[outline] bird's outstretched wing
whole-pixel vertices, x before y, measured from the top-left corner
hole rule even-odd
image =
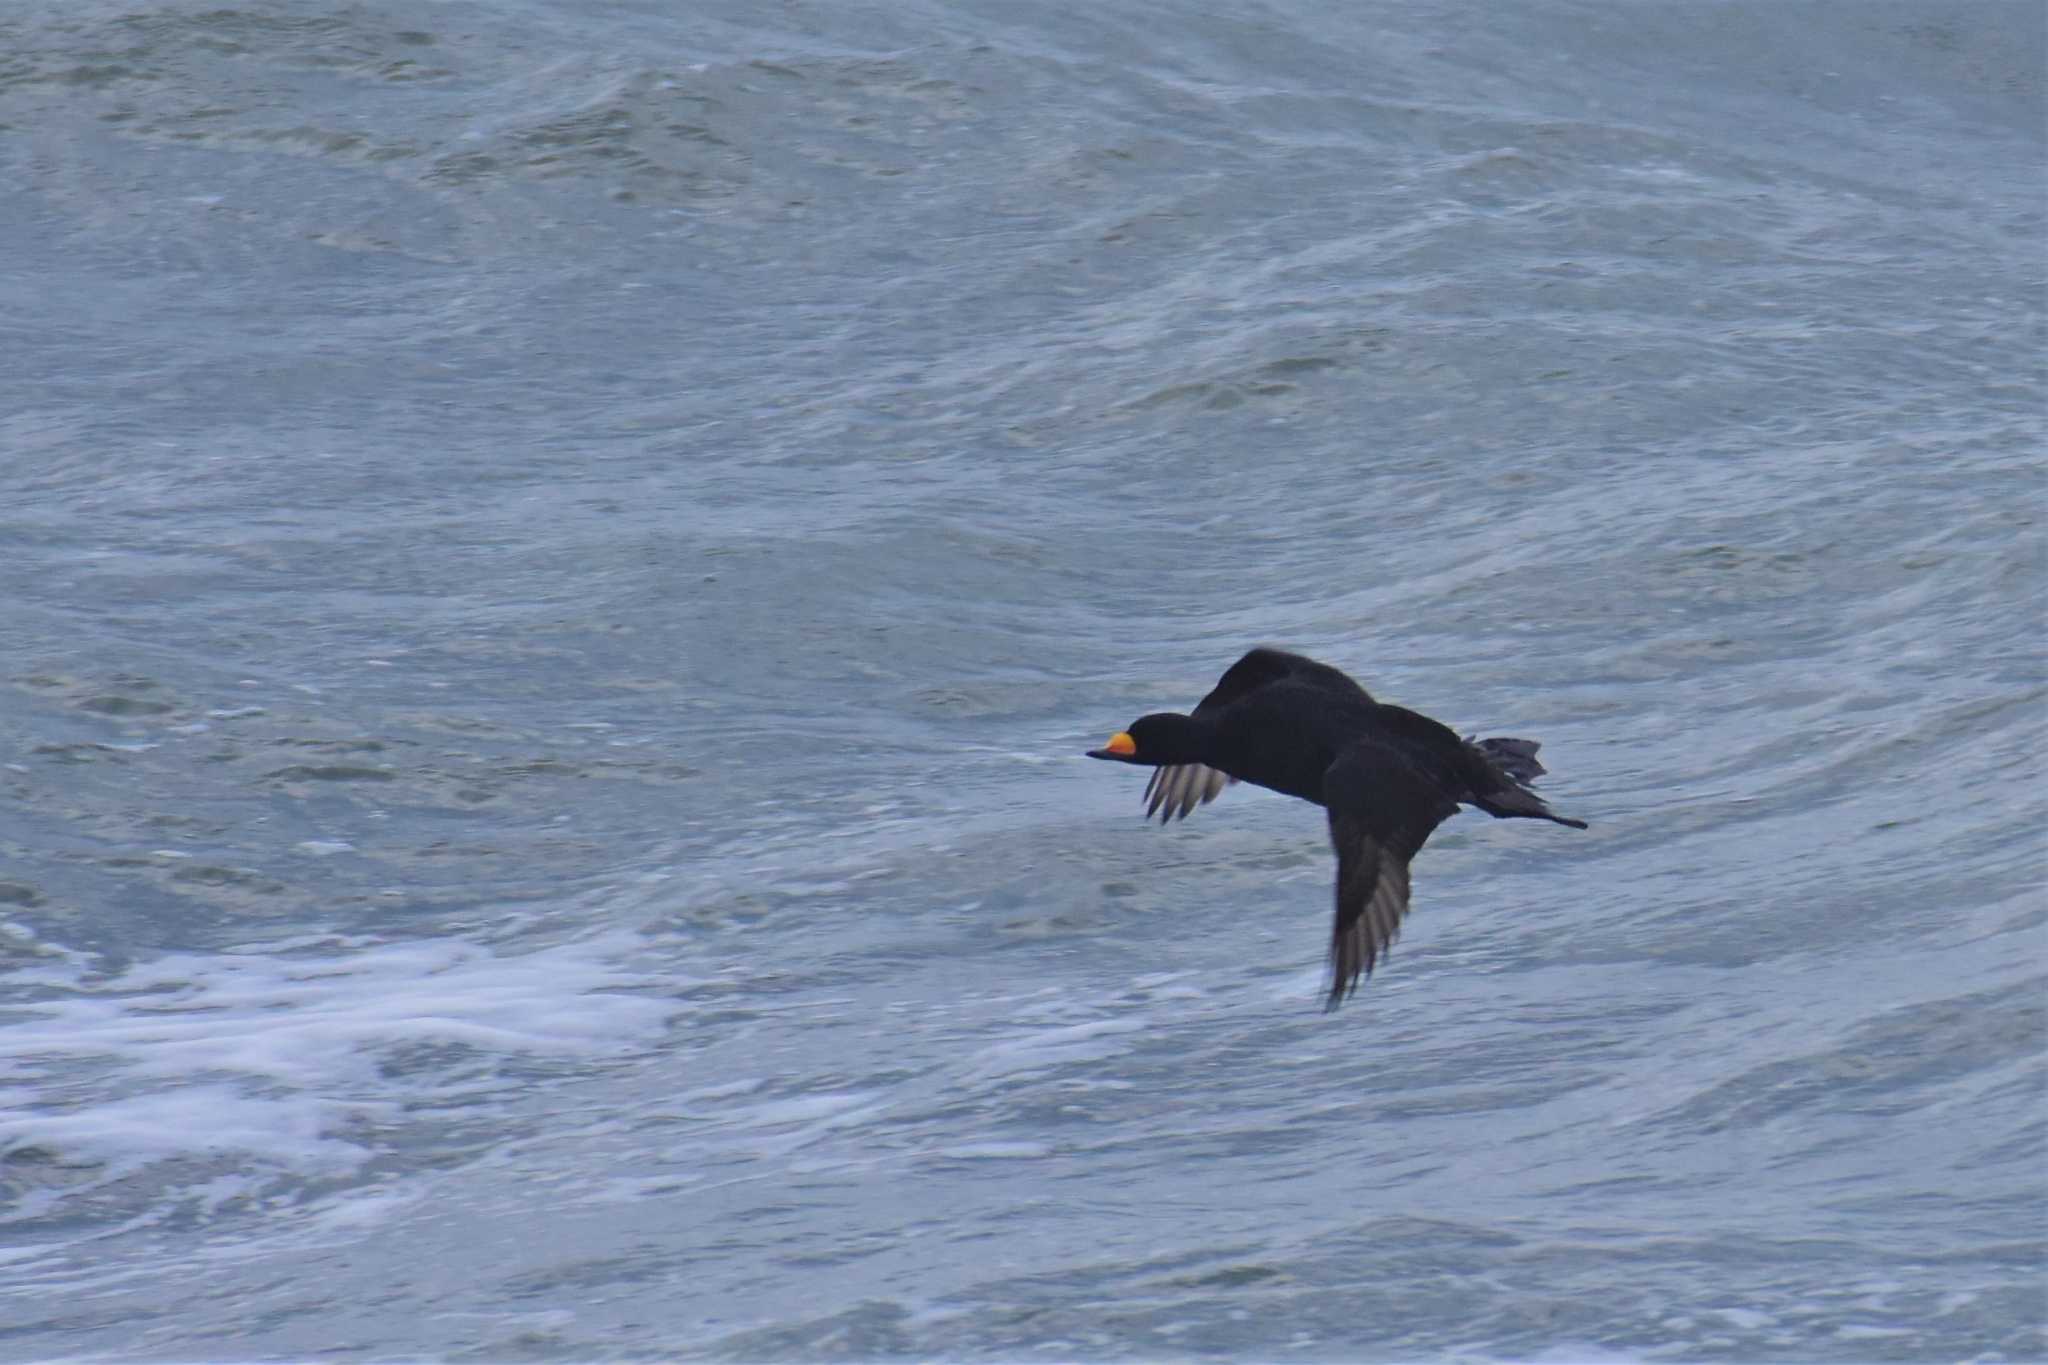
[[[1368,701],[1373,700],[1365,690],[1341,670],[1297,654],[1262,646],[1251,649],[1227,670],[1213,689],[1199,703],[1194,713],[1198,716],[1227,706],[1260,688],[1283,679],[1304,682]]]
[[[1299,681],[1369,702],[1371,696],[1343,671],[1298,654],[1262,646],[1249,650],[1223,674],[1214,688],[1199,702],[1192,714],[1202,716],[1215,713],[1263,687],[1282,680]],[[1162,824],[1186,816],[1197,806],[1213,800],[1235,779],[1205,764],[1168,765],[1155,770],[1144,793],[1147,819],[1158,813]]]
[[[1457,811],[1457,801],[1444,783],[1395,747],[1365,741],[1353,746],[1335,761],[1325,775],[1324,790],[1331,839],[1337,858],[1334,917],[1330,952],[1331,980],[1325,1010],[1337,1008],[1396,940],[1410,900],[1409,863],[1439,823]]]
[[[1163,824],[1177,818],[1183,818],[1197,806],[1213,800],[1235,779],[1216,769],[1200,764],[1180,764],[1155,768],[1144,793],[1147,819],[1157,812]]]

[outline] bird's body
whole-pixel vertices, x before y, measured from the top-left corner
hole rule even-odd
[[[1325,806],[1338,863],[1331,957],[1334,976],[1325,1007],[1334,1009],[1391,945],[1409,901],[1408,863],[1439,824],[1467,803],[1500,818],[1537,818],[1583,829],[1585,823],[1553,814],[1526,784],[1542,774],[1533,741],[1509,739],[1468,740],[1426,715],[1377,701],[1339,669],[1284,651],[1256,647],[1232,666],[1190,715],[1163,713],[1143,717],[1090,756],[1156,768],[1146,790],[1147,814],[1178,819],[1221,793],[1228,781],[1245,781]]]

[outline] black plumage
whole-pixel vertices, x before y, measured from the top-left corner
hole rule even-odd
[[[1170,821],[1217,797],[1229,782],[1245,781],[1325,806],[1337,867],[1327,1009],[1335,1009],[1392,945],[1410,903],[1409,863],[1439,824],[1466,803],[1500,818],[1535,818],[1584,830],[1585,822],[1554,814],[1526,784],[1543,774],[1534,740],[1465,738],[1424,714],[1376,701],[1341,670],[1295,654],[1264,647],[1247,652],[1189,714],[1159,713],[1142,717],[1089,756],[1156,768],[1145,791],[1146,813]]]

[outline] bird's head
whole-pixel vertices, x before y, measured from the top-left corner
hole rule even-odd
[[[1099,749],[1088,751],[1087,756],[1145,766],[1163,766],[1201,762],[1206,751],[1204,731],[1191,717],[1175,713],[1156,713],[1136,719],[1126,730],[1116,733]]]

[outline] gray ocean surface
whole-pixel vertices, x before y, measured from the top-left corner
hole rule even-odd
[[[0,1359],[489,1359],[2039,1360],[2048,1357],[2048,563],[2044,563],[2044,15],[2036,3],[1487,3],[502,0],[496,3],[29,0],[0,14]],[[1319,810],[1243,786],[1169,830],[1141,823],[1142,774],[1080,757],[1143,711],[1186,708],[1252,643],[1302,648],[1462,730],[1543,740],[1547,798],[1591,830],[1461,816],[1416,861],[1415,911],[1391,960],[1341,1012],[1319,1012],[1333,866]]]

